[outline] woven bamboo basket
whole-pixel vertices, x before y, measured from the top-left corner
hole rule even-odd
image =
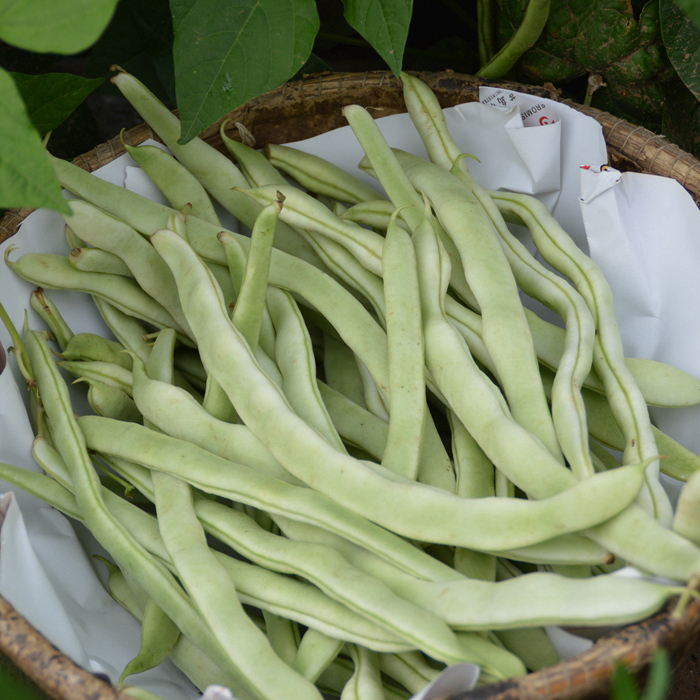
[[[598,639],[590,649],[551,668],[474,690],[446,696],[440,700],[589,700],[608,698],[611,679],[616,666],[622,662],[639,679],[644,680],[655,650],[662,646],[670,652],[674,668],[674,683],[668,700],[687,700],[697,696],[697,689],[686,689],[680,681],[693,685],[693,652],[700,647],[700,604],[692,602],[679,619],[671,614],[673,601],[666,609],[643,621],[611,632]],[[288,83],[240,107],[224,118],[243,124],[254,137],[256,145],[299,141],[344,125],[341,107],[352,103],[374,108],[377,117],[405,112],[400,82],[389,72],[321,74]],[[128,696],[111,687],[108,682],[76,666],[29,625],[10,603],[0,597],[0,654],[28,678],[51,700],[128,700]],[[563,100],[555,89],[489,80],[488,84],[559,101],[597,120],[601,124],[611,164],[623,171],[636,171],[671,177],[681,183],[700,205],[700,162],[663,137],[599,110]],[[487,82],[474,77],[447,71],[416,74],[433,89],[444,108],[479,99],[479,87]],[[126,152],[119,136],[74,159],[74,163],[91,172]],[[13,235],[31,209],[9,210],[0,221],[0,242]],[[157,136],[143,123],[121,135],[126,143],[134,146]],[[201,134],[207,142],[226,153],[218,132],[221,120]]]

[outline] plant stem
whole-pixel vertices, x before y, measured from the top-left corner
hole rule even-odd
[[[491,0],[477,0],[478,34],[478,42],[480,63],[484,66],[488,64],[494,54]]]

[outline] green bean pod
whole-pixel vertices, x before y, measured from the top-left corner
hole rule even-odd
[[[256,697],[274,699],[287,695],[296,698],[321,698],[320,694],[313,685],[283,662],[274,652],[267,639],[249,618],[239,601],[233,581],[209,548],[202,528],[194,512],[190,487],[180,480],[164,474],[154,474],[155,500],[160,532],[180,579],[219,643],[230,658],[239,676]]]
[[[695,472],[684,485],[680,493],[673,521],[673,530],[698,545],[700,545],[700,519],[699,515],[700,497],[700,472]]]
[[[646,484],[640,495],[640,502],[664,524],[669,525],[672,518],[671,504],[658,479],[659,469],[658,453],[646,403],[625,363],[621,337],[615,316],[611,290],[600,269],[593,260],[582,252],[545,207],[535,198],[522,195],[492,192],[491,197],[501,211],[514,211],[529,227],[539,251],[547,262],[571,279],[586,301],[595,319],[597,331],[594,354],[594,367],[604,383],[613,413],[625,436],[624,462],[648,461]]]
[[[403,575],[404,583],[396,581],[392,586],[396,592],[440,615],[454,629],[473,630],[495,630],[547,625],[580,626],[623,625],[642,619],[660,610],[669,599],[683,590],[681,586],[664,584],[646,580],[604,574],[587,578],[572,578],[552,573],[534,572],[495,583],[470,579],[454,582],[424,582]]]
[[[319,677],[328,666],[338,655],[343,648],[345,643],[341,640],[330,637],[316,630],[310,629],[304,633],[299,644],[296,655],[293,661],[293,667],[305,677],[313,682],[317,681]]]
[[[117,341],[111,340],[95,333],[82,332],[74,335],[62,350],[61,357],[65,360],[82,361],[86,360],[107,362],[117,364],[130,371],[132,364],[131,357],[124,349],[123,345]]]
[[[83,380],[96,380],[108,384],[113,387],[121,390],[129,396],[132,397],[132,377],[131,372],[122,366],[115,363],[89,360],[78,361],[64,360],[60,360],[58,365],[77,378]]]
[[[237,162],[239,167],[250,187],[256,187],[264,185],[287,185],[288,181],[283,175],[259,150],[255,149],[252,143],[246,143],[244,138],[240,141],[230,138],[224,131],[231,120],[225,119],[218,130],[223,143],[229,152]],[[236,124],[242,137],[244,135],[241,129],[242,125]]]
[[[435,208],[438,219],[459,249],[466,278],[479,304],[483,321],[482,336],[497,369],[499,377],[514,417],[540,439],[557,458],[561,460],[561,453],[539,374],[536,353],[512,271],[498,239],[492,223],[477,200],[457,178],[442,168],[404,152],[396,152],[396,156],[414,187],[425,192]]]
[[[126,677],[152,669],[163,661],[169,656],[180,637],[180,631],[157,605],[149,598],[143,611],[141,622],[141,646],[137,655],[125,667],[118,682],[122,682]]]
[[[215,533],[220,540],[253,561],[277,571],[299,575],[313,583],[330,597],[336,599],[347,607],[436,658],[448,663],[456,663],[463,659],[457,642],[447,628],[438,623],[421,608],[406,604],[404,600],[392,594],[382,582],[355,569],[331,548],[298,542],[267,533],[252,522],[243,514],[231,509],[226,509],[207,499],[200,499],[196,504],[199,514],[206,513],[208,523],[216,525]]]
[[[368,650],[355,646],[350,646],[348,651],[353,661],[354,667],[353,673],[344,685],[340,694],[340,700],[385,700],[381,672],[377,655]]]
[[[304,673],[302,669],[293,666],[297,654],[299,643],[299,628],[297,623],[272,612],[264,610],[262,611],[265,624],[265,632],[275,652],[279,657],[303,676],[314,683],[315,679]]]
[[[313,232],[331,239],[348,249],[365,268],[381,277],[382,271],[381,257],[382,239],[379,235],[349,221],[342,220],[316,199],[301,190],[289,185],[269,185],[240,190],[262,206],[264,206],[274,201],[280,191],[284,198],[284,206],[280,213],[280,219],[295,228]]]
[[[270,204],[263,207],[255,222],[251,236],[251,241],[242,282],[236,300],[232,316],[233,321],[253,349],[257,346],[262,322],[266,290],[268,285],[271,251],[280,212],[284,205],[284,200],[281,196]]]
[[[421,692],[424,688],[436,679],[442,670],[428,664],[424,657],[414,651],[398,654],[383,654],[379,656],[379,668],[381,672],[395,680],[414,694]]]
[[[91,378],[84,378],[88,385],[88,392],[87,396],[88,402],[97,415],[132,422],[141,422],[142,417],[132,398],[128,393],[113,385]]]
[[[413,479],[417,478],[422,454],[424,426],[428,409],[425,396],[425,366],[420,301],[414,248],[409,234],[396,223],[396,212],[388,228],[383,250],[384,290],[387,308],[387,330],[390,388],[389,423],[386,446],[381,461],[384,467]]]

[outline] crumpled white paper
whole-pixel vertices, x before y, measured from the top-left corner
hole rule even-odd
[[[596,172],[607,158],[600,124],[568,106],[533,96],[484,87],[481,98],[489,104],[473,103],[446,110],[447,123],[461,150],[479,159],[468,164],[483,187],[532,193],[544,202],[583,249],[592,253],[610,279],[628,356],[651,357],[674,363],[699,378],[700,313],[695,309],[699,294],[696,270],[700,263],[699,212],[686,192],[673,180],[626,173],[613,182],[615,175]],[[3,502],[4,523],[0,532],[0,592],[53,643],[84,668],[107,674],[114,681],[138,647],[138,624],[104,592],[103,573],[89,556],[99,549],[85,532],[37,500],[17,491]],[[22,380],[10,355],[7,370],[0,375],[0,460],[38,470],[31,456],[32,433],[26,415]],[[38,250],[67,253],[60,216],[41,210],[28,217],[18,234],[0,247],[18,246],[17,254]],[[324,157],[378,186],[355,166],[364,155],[348,127],[293,145]],[[191,700],[200,694],[169,661],[155,669],[128,680],[168,700]],[[104,331],[100,318],[85,296],[68,292],[49,293],[75,331]],[[15,324],[21,328],[32,287],[8,271],[0,275],[0,299]],[[397,115],[377,120],[390,145],[422,155],[426,153],[407,116]],[[665,430],[695,451],[700,450],[695,411],[666,411],[655,417]],[[469,689],[476,680],[468,665],[447,672],[412,700],[430,700],[449,690]],[[127,155],[98,172],[99,176],[121,185],[140,188],[142,175]],[[591,643],[574,637],[574,645],[561,648],[565,658]],[[42,327],[38,318],[29,310],[30,327]],[[0,328],[0,342],[12,344],[4,328]],[[12,486],[0,483],[0,493],[12,493]],[[219,689],[211,687],[212,698]]]

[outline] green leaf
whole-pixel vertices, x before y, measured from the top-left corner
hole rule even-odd
[[[675,0],[676,4],[683,10],[695,25],[696,27],[700,28],[700,0]]]
[[[161,101],[174,106],[176,101],[173,59],[173,34],[172,19],[168,0],[151,0],[145,3],[141,0],[120,0],[115,13],[106,30],[90,51],[85,75],[91,77],[112,77],[111,67],[116,64],[126,71],[138,77]]]
[[[398,77],[402,69],[404,51],[412,14],[413,4],[412,0],[344,0],[345,17],[348,22],[377,52],[388,65],[394,74]]]
[[[174,46],[177,103],[182,121],[181,143],[186,143],[219,118],[249,100],[277,87],[295,74],[309,57],[319,26],[319,21],[315,0],[239,0],[233,3],[228,0],[170,0],[175,37]]]
[[[0,40],[22,49],[43,53],[74,54],[87,49],[98,39],[110,20],[118,0],[0,0]]]
[[[69,208],[61,193],[61,189],[39,135],[30,120],[18,89],[7,71],[0,69],[0,94],[4,95],[0,103],[0,208],[29,207],[45,207],[69,213]]]
[[[684,83],[699,100],[700,98],[700,30],[686,15],[673,0],[661,0],[660,7],[662,37],[665,45],[668,56],[678,75]]]
[[[19,90],[31,121],[42,136],[60,125],[77,107],[92,92],[103,83],[103,79],[87,79],[77,75],[62,73],[51,73],[34,76],[17,73],[11,73],[13,78]]]

